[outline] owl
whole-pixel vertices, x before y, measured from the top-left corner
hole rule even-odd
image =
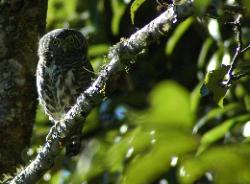
[[[36,79],[39,102],[43,107],[45,112],[53,122],[57,123],[61,121],[69,110],[75,103],[78,96],[88,88],[91,83],[94,76],[92,67],[90,63],[87,59],[87,42],[84,36],[78,31],[71,29],[56,29],[46,34],[40,39],[38,51],[39,60],[36,73]]]

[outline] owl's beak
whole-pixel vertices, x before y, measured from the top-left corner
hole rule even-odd
[[[65,53],[68,52],[72,51],[72,45],[68,43],[64,43],[62,47],[62,48]]]
[[[67,47],[63,46],[63,50],[66,54],[67,50]]]

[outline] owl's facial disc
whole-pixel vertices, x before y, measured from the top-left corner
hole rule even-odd
[[[41,55],[50,55],[56,57],[70,57],[75,56],[77,57],[86,56],[87,52],[87,42],[84,36],[79,32],[75,30],[71,29],[57,29],[48,33],[40,40],[40,44],[39,44],[41,47],[39,53]]]

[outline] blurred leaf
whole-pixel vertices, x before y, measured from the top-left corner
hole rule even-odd
[[[249,18],[250,16],[250,1],[248,0],[243,0],[242,2],[245,9],[246,7],[246,13]]]
[[[194,5],[196,13],[197,14],[199,15],[204,13],[207,7],[210,5],[211,1],[212,0],[195,0],[194,3]]]
[[[79,159],[74,173],[73,174],[71,179],[72,183],[81,183],[84,181],[90,180],[92,178],[97,176],[103,172],[104,172],[105,168],[105,159],[107,148],[108,145],[103,141],[97,139],[93,139],[93,140],[89,142],[84,150],[81,154]]]
[[[201,81],[193,90],[191,93],[190,100],[191,101],[190,104],[191,104],[190,107],[192,113],[195,114],[196,114],[199,107],[199,105],[201,98],[200,89],[202,85]]]
[[[95,57],[100,55],[104,55],[108,53],[109,45],[105,44],[97,44],[99,45],[95,44],[97,45],[91,45],[93,46],[89,47],[88,51],[88,55],[91,57]]]
[[[110,168],[111,172],[121,172],[123,169],[123,164],[126,159],[130,159],[130,157],[135,155],[139,152],[141,152],[149,146],[151,145],[152,138],[150,134],[150,130],[145,130],[139,127],[134,130],[130,132],[119,142],[110,147],[110,148],[107,153],[107,155],[106,162],[108,167]]]
[[[171,166],[171,159],[176,156],[179,160],[182,155],[192,151],[196,148],[197,144],[196,140],[189,134],[184,133],[177,129],[173,130],[156,130],[156,142],[148,152],[143,154],[139,155],[132,160],[127,167],[122,177],[122,184],[129,184],[131,183],[136,184],[140,184],[151,183],[161,176],[169,170]]]
[[[139,7],[147,0],[134,0],[134,1],[131,6],[130,9],[130,13],[132,24],[134,24],[134,20],[136,11],[140,8]]]
[[[223,138],[227,132],[229,132],[232,127],[239,123],[244,123],[250,120],[250,115],[246,114],[248,115],[243,115],[235,117],[234,117],[223,122],[221,124],[204,134],[201,139],[201,145],[198,151],[199,153],[203,151],[210,145],[215,142],[221,138]]]
[[[197,133],[199,130],[201,128],[211,121],[212,120],[217,119],[222,116],[229,113],[236,113],[242,111],[244,108],[241,104],[237,103],[232,103],[227,105],[222,108],[215,108],[210,111],[201,118],[196,124],[193,129],[193,133]]]
[[[98,127],[99,123],[98,116],[98,112],[97,108],[94,108],[91,112],[87,117],[84,124],[83,129],[83,134],[85,134],[85,135],[94,130]]]
[[[50,182],[48,183],[55,184],[65,184],[69,183],[70,172],[66,170],[62,169],[63,170],[60,170],[53,174]]]
[[[203,176],[205,173],[210,172],[212,175],[212,183],[221,184],[250,183],[250,166],[249,168],[250,161],[249,157],[250,149],[249,145],[243,144],[238,144],[233,146],[222,146],[213,148],[194,158],[193,159],[189,158],[188,160],[184,161],[183,165],[179,167],[179,179],[181,184],[192,184]]]
[[[244,100],[245,106],[247,111],[250,112],[250,95],[246,95],[244,96]]]
[[[42,124],[47,121],[49,121],[49,119],[47,115],[46,115],[44,111],[40,105],[38,105],[36,113],[36,117],[35,120],[36,124]]]
[[[161,124],[166,126],[168,125],[180,127],[185,128],[191,128],[193,121],[193,115],[190,108],[190,95],[188,91],[184,88],[178,84],[172,81],[165,81],[158,84],[150,94],[150,101],[151,107],[147,111],[143,112],[138,120],[137,119],[135,123],[159,126]]]
[[[167,55],[171,55],[173,51],[176,46],[176,45],[180,39],[192,24],[193,22],[193,18],[191,17],[185,20],[185,21],[178,25],[174,32],[168,40],[166,46],[166,50],[165,48]]]
[[[70,18],[74,16],[75,16],[75,12],[77,3],[76,4],[77,0],[63,1],[65,0],[52,0],[48,1],[48,8],[47,21],[49,25],[55,20],[64,20],[66,23],[66,21],[65,17],[69,19]],[[57,21],[57,27],[64,27],[63,24],[64,22],[59,23],[59,21]]]
[[[206,69],[208,72],[216,69],[220,69],[222,64],[222,60],[224,55],[224,48],[221,44],[219,48],[216,52],[215,51],[210,59],[209,58],[209,63],[207,65]]]
[[[221,37],[222,38],[219,24],[218,20],[214,19],[210,19],[208,25],[208,30],[213,39],[217,41],[221,41]]]
[[[229,66],[222,65],[222,66],[220,69],[214,70],[211,71],[206,74],[205,80],[203,85],[201,88],[201,95],[204,96],[210,95],[212,96],[214,101],[221,107],[223,107],[223,100],[225,96],[228,89],[228,87],[222,85],[224,84],[222,83],[228,71],[229,67]]]
[[[111,0],[112,9],[113,13],[112,22],[112,32],[115,36],[116,35],[119,33],[119,29],[120,21],[122,17],[123,16],[127,6],[127,4],[126,4],[121,0]]]
[[[204,68],[206,63],[206,59],[208,55],[208,52],[211,47],[213,43],[213,40],[211,38],[207,38],[205,42],[204,42],[201,50],[199,55],[198,62],[198,68],[200,69]]]

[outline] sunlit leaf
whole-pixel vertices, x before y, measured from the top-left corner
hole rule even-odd
[[[202,83],[199,83],[193,90],[191,93],[190,98],[190,108],[192,113],[196,113],[199,107],[200,99],[201,101],[200,89],[202,85]]]
[[[214,40],[220,41],[222,37],[221,38],[221,33],[219,24],[218,20],[214,19],[210,19],[208,25],[208,30],[210,34]]]
[[[211,47],[213,43],[213,40],[211,38],[207,38],[205,42],[204,42],[201,50],[199,55],[198,62],[198,66],[200,69],[204,68],[204,67],[206,63],[206,59],[208,55],[209,50]]]
[[[167,55],[171,55],[176,45],[183,35],[188,29],[192,24],[193,22],[193,18],[191,17],[185,20],[185,21],[178,25],[173,34],[168,40],[166,46],[166,51]]]
[[[246,12],[249,18],[250,16],[250,1],[248,0],[243,0],[243,2],[242,2],[244,7],[246,8]]]
[[[201,118],[196,124],[193,129],[193,132],[196,133],[204,126],[211,122],[211,121],[219,118],[224,115],[228,113],[236,113],[242,111],[243,111],[244,107],[241,104],[237,103],[232,103],[227,105],[222,108],[215,108],[210,111]]]
[[[90,47],[89,46],[88,54],[90,57],[94,57],[95,56],[107,54],[109,47],[109,45],[105,44],[97,44],[99,45],[94,45]]]
[[[112,22],[112,27],[111,25],[112,32],[115,36],[116,35],[119,33],[119,29],[120,21],[124,13],[127,6],[127,4],[122,1],[116,0],[111,0],[112,9],[113,13]]]
[[[99,139],[95,139],[91,141],[90,141],[80,156],[79,160],[78,160],[76,168],[74,173],[71,179],[74,183],[81,183],[98,175],[103,172],[104,172],[105,168],[105,156],[107,148],[107,144],[103,141],[97,140]]]
[[[195,0],[194,3],[195,10],[197,14],[201,14],[205,12],[206,8],[208,7],[211,2],[211,0]]]
[[[209,171],[212,176],[212,183],[224,184],[225,183],[229,184],[240,183],[250,183],[250,176],[249,174],[250,170],[249,166],[250,162],[249,156],[250,152],[250,148],[249,145],[238,145],[232,146],[222,146],[213,148],[196,157],[192,159],[190,158],[184,162],[182,166],[179,167],[179,179],[181,184],[192,184],[203,176]]]
[[[53,174],[53,178],[52,176],[51,181],[49,181],[49,183],[54,184],[59,184],[57,183],[64,184],[65,184],[69,182],[69,178],[71,173],[67,170],[61,169],[63,170],[60,170]]]
[[[214,101],[221,107],[223,107],[223,100],[225,96],[228,89],[228,87],[224,86],[223,83],[222,84],[224,78],[228,71],[229,67],[230,66],[225,66],[223,65],[220,69],[209,71],[211,72],[208,72],[205,78],[204,84],[201,88],[201,94],[202,96],[206,96],[210,95],[212,96]]]
[[[107,165],[113,173],[114,172],[120,171],[122,170],[124,161],[135,155],[139,152],[142,151],[151,145],[152,138],[150,134],[150,130],[146,130],[139,128],[137,128],[131,132],[127,135],[119,142],[115,144],[108,150],[107,155],[106,161]]]
[[[250,120],[250,115],[246,114],[248,115],[243,115],[232,118],[227,120],[211,130],[204,134],[201,139],[201,146],[199,150],[199,152],[204,151],[207,147],[221,138],[223,138],[227,132],[229,132],[232,127],[239,123],[244,123]]]
[[[213,70],[220,69],[222,64],[222,60],[224,55],[224,47],[221,45],[218,50],[217,50],[214,52],[209,60],[209,61],[206,67],[206,70],[209,72]]]
[[[147,0],[134,0],[134,1],[131,6],[130,9],[130,13],[132,24],[134,24],[134,20],[136,11],[140,8],[139,7]]]
[[[63,25],[60,25],[58,20],[64,20],[65,22],[65,17],[69,19],[70,18],[74,16],[75,16],[75,11],[77,3],[77,0],[64,1],[62,0],[52,0],[48,1],[48,11],[47,18],[48,24],[50,24],[55,20],[57,20],[58,25],[57,26],[63,27]]]
[[[47,121],[49,121],[49,119],[47,115],[45,113],[41,106],[39,105],[37,109],[36,114],[35,122],[39,124],[41,124]]]
[[[182,155],[194,150],[196,148],[197,144],[194,138],[190,135],[177,130],[167,131],[159,131],[157,134],[162,138],[156,138],[156,142],[148,152],[140,155],[134,158],[129,164],[125,172],[122,177],[122,184],[129,184],[131,183],[136,184],[140,184],[151,183],[157,179],[157,178],[165,173],[170,169],[171,165],[171,159],[176,156],[179,160]]]
[[[193,115],[190,108],[190,95],[188,91],[184,88],[178,84],[172,81],[165,81],[158,84],[150,94],[150,100],[151,106],[149,110],[143,113],[137,123],[142,124],[151,124],[156,125],[158,124],[174,126],[179,126],[183,128],[187,128],[191,126],[193,122]]]

